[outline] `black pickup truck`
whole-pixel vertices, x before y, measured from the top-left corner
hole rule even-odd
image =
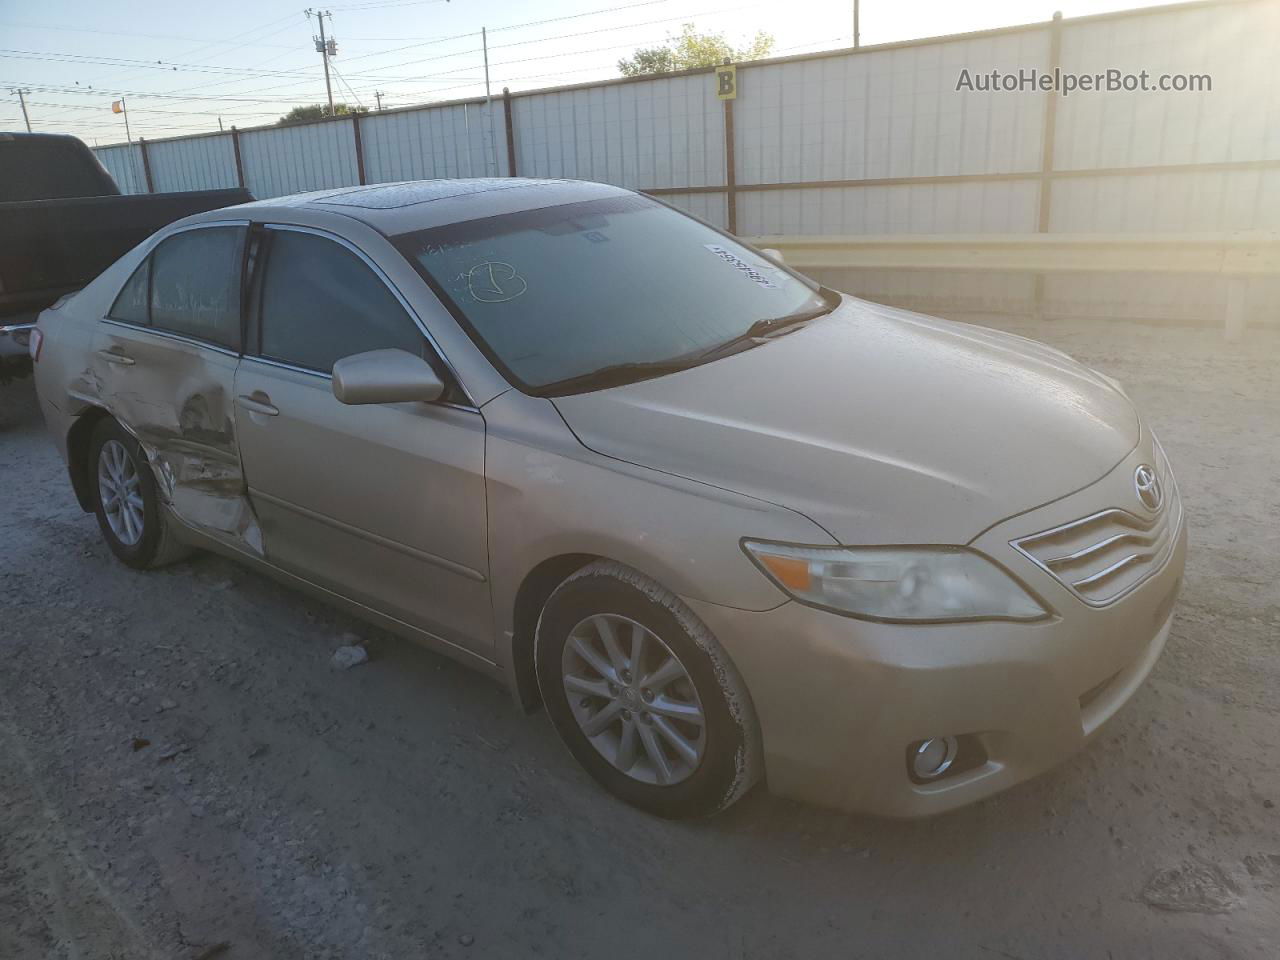
[[[77,138],[65,135],[0,133],[0,382],[28,371],[27,342],[37,314],[63,296],[81,288],[121,256],[164,225],[191,214],[252,200],[246,189],[229,189],[125,196],[88,147]]]

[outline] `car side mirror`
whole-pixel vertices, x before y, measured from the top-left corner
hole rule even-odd
[[[786,263],[783,254],[778,250],[774,248],[762,248],[760,252],[770,259],[778,263]]]
[[[400,349],[381,349],[345,357],[335,363],[332,372],[332,390],[336,399],[345,404],[355,405],[423,401],[429,402],[439,399],[444,393],[445,385],[429,364],[422,358]]]

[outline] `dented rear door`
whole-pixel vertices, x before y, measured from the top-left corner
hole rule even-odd
[[[236,441],[233,390],[242,337],[241,288],[248,224],[214,223],[178,231],[160,242],[125,286],[107,318],[98,323],[90,361],[103,405],[136,437],[148,455],[163,499],[185,525],[261,556],[261,535],[248,500]]]

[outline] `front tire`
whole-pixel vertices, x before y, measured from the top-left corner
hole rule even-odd
[[[677,596],[638,572],[617,563],[598,560],[568,578],[550,597],[540,618],[535,637],[535,658],[539,687],[550,718],[570,752],[601,785],[627,803],[667,819],[709,816],[726,808],[746,793],[759,777],[762,765],[759,728],[745,684],[724,650],[697,617]]]
[[[154,476],[144,452],[136,440],[113,419],[105,418],[95,425],[91,435],[88,461],[89,483],[95,513],[104,538],[115,556],[129,566],[139,569],[155,568],[178,560],[190,551],[174,538],[170,523],[161,506]]]

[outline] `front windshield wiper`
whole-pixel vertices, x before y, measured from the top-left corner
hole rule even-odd
[[[793,329],[831,312],[839,302],[839,295],[822,288],[821,292],[827,302],[823,307],[775,318],[768,318],[757,320],[741,333],[697,355],[697,362],[705,362],[748,349],[781,335],[783,331]]]
[[[831,312],[839,303],[839,295],[822,287],[821,292],[826,302],[823,307],[776,318],[768,318],[755,321],[746,330],[730,339],[705,350],[668,359],[653,361],[623,362],[606,366],[590,372],[545,385],[533,391],[536,396],[553,397],[624,385],[641,380],[681,371],[757,346],[779,335],[782,331],[794,328]]]
[[[535,396],[558,396],[617,386],[687,369],[702,362],[698,356],[686,356],[672,359],[657,361],[625,362],[609,365],[590,372],[548,384],[533,391]]]

